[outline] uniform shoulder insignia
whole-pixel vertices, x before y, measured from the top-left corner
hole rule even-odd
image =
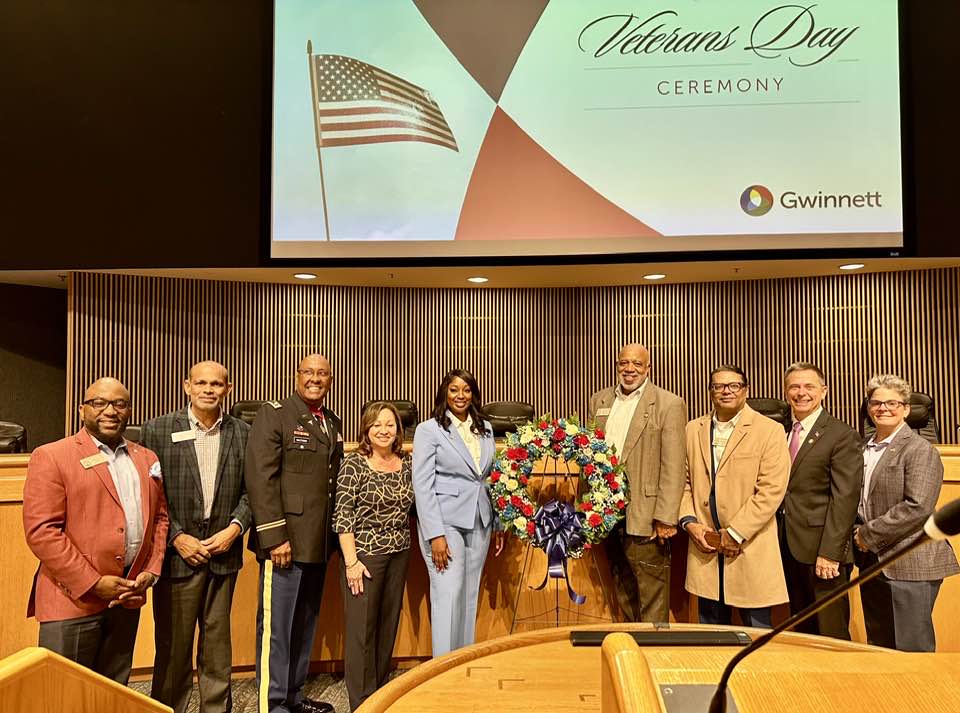
[[[267,403],[275,409],[280,409],[282,406],[281,402],[277,401],[268,401]]]

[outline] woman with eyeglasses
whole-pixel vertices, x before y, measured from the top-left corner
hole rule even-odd
[[[905,380],[892,374],[872,377],[867,386],[868,413],[877,430],[864,445],[864,481],[854,534],[856,562],[861,571],[877,562],[879,558],[895,554],[923,536],[922,527],[935,508],[943,481],[943,465],[937,450],[907,425],[911,387]],[[936,646],[932,612],[943,578],[960,572],[956,556],[949,542],[939,540],[920,547],[884,569],[882,574],[860,586],[868,643],[904,651],[934,651]]]
[[[496,518],[485,482],[494,461],[495,449],[491,424],[483,418],[478,384],[471,372],[455,368],[446,374],[436,393],[433,418],[417,425],[413,448],[413,479],[421,549],[427,566],[430,583],[432,654],[436,657],[474,642],[480,580]],[[502,533],[497,534],[496,555],[503,549]]]
[[[410,456],[403,453],[403,435],[400,417],[395,405],[385,402],[372,402],[362,412],[358,449],[343,458],[338,475],[333,528],[338,535],[343,556],[341,578],[344,601],[345,627],[345,678],[351,711],[357,709],[373,692],[387,681],[399,621],[411,544],[409,514],[413,499]]]

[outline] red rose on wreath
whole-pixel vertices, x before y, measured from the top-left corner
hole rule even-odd
[[[559,424],[559,420],[557,419],[553,419],[551,423],[554,427],[557,427]]]
[[[532,521],[528,521],[526,527],[527,533],[532,536],[535,532],[535,523]]]
[[[557,441],[561,441],[566,438],[566,434],[564,430],[560,428],[556,428],[553,433],[552,440]]]
[[[599,428],[597,428],[594,432],[595,437],[599,439],[604,439],[605,435],[603,430]]]
[[[614,511],[612,509],[608,508],[604,508],[604,514],[607,515],[613,514]]]
[[[499,496],[497,499],[497,504],[498,508],[502,510],[506,507],[507,502],[505,498],[503,496]]]
[[[599,526],[602,522],[602,517],[596,513],[592,513],[588,518],[588,523],[593,527]]]
[[[519,465],[517,462],[513,462],[510,464],[512,470],[515,471],[519,470]]]
[[[537,427],[541,430],[546,430],[549,424],[545,421],[540,421]]]
[[[610,486],[611,491],[616,492],[618,492],[620,488],[619,484],[614,480],[615,481],[610,482],[609,488]]]
[[[558,454],[562,452],[563,448],[562,444],[560,443],[556,443],[552,446],[552,450]]]
[[[589,511],[592,510],[592,503],[588,501],[584,501],[586,502],[581,503],[581,510],[585,511]]]
[[[498,482],[502,474],[498,471],[492,471],[490,477],[492,482]]]
[[[589,438],[584,434],[580,434],[573,440],[577,445],[581,447],[585,446],[589,444]]]
[[[520,484],[522,485],[526,485],[528,484],[528,480],[527,476],[521,474],[518,478]]]
[[[610,464],[614,466],[618,465],[619,461],[616,455],[611,455],[609,459]]]
[[[542,447],[543,443],[542,438],[538,437],[534,440],[534,444],[538,447]]]
[[[596,469],[593,463],[588,463],[583,467],[583,471],[587,476],[592,475]]]
[[[524,504],[522,508],[522,513],[523,511],[524,516],[528,517],[532,516],[534,512],[533,507],[529,504]]]
[[[511,504],[519,508],[523,506],[523,500],[519,496],[513,495],[510,499]]]
[[[626,504],[624,500],[617,500],[616,505],[619,510],[623,510],[626,506]]]

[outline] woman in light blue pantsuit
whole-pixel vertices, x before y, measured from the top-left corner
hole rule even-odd
[[[476,617],[480,581],[496,517],[485,482],[494,461],[495,449],[491,425],[482,418],[477,380],[466,370],[454,369],[445,376],[436,395],[433,418],[418,425],[413,444],[413,478],[420,544],[429,573],[433,656],[438,656],[474,642]],[[498,530],[496,555],[502,548],[503,540]]]

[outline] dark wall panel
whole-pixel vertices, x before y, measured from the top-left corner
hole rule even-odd
[[[26,427],[29,448],[61,438],[64,430],[67,338],[67,291],[61,290],[0,284],[0,420],[17,422]]]

